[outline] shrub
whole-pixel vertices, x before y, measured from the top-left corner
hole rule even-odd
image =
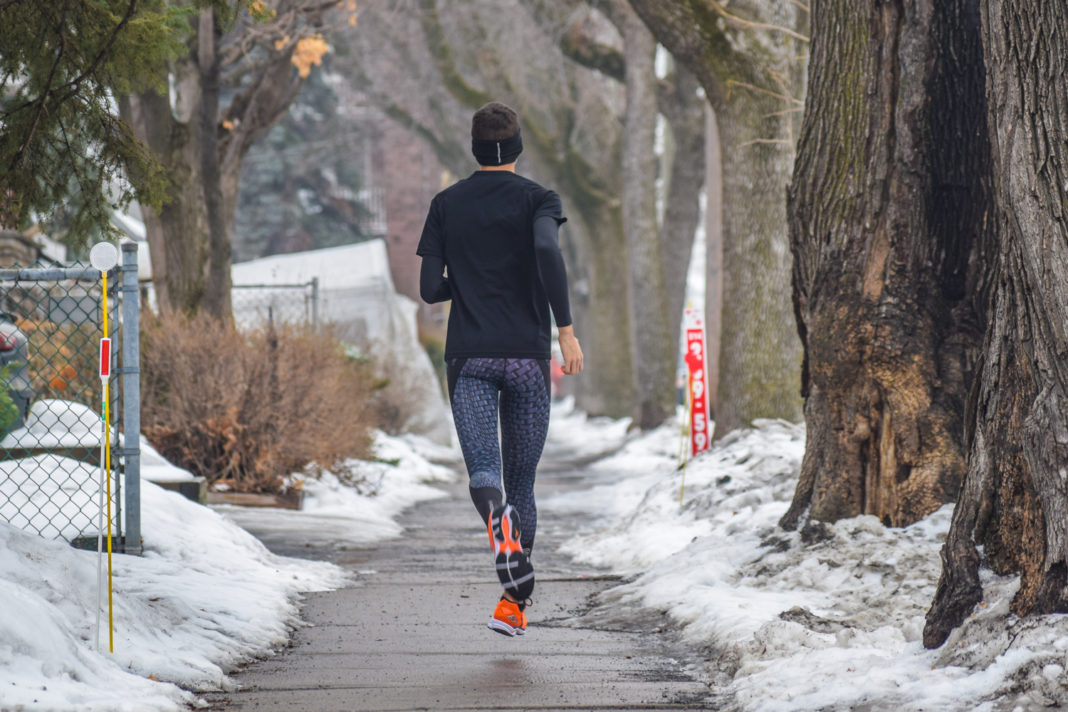
[[[287,326],[242,333],[207,316],[146,315],[142,337],[143,424],[146,437],[169,460],[214,483],[224,482],[235,490],[253,492],[278,491],[287,475],[314,466],[337,468],[349,457],[368,457],[370,443],[372,380],[365,365],[347,355],[341,344],[330,335],[302,327]]]
[[[17,367],[17,363],[9,363],[0,368],[0,438],[6,435],[18,419],[20,414],[19,410],[7,389],[7,384],[12,370]]]
[[[56,323],[46,320],[20,319],[18,325],[28,338],[29,376],[36,400],[52,398],[78,402],[98,410],[101,405],[101,383],[97,376],[99,341],[102,335],[99,325],[87,322],[82,324]]]

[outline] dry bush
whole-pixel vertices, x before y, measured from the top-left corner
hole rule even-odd
[[[396,435],[409,431],[412,427],[413,423],[426,408],[426,397],[425,390],[415,386],[410,365],[398,359],[396,355],[372,349],[369,355],[369,366],[375,377],[374,387],[375,397],[372,402],[373,418],[380,429],[389,434]]]
[[[167,459],[215,483],[224,482],[238,491],[259,492],[278,491],[285,476],[314,464],[332,469],[348,458],[369,456],[373,383],[365,365],[348,356],[336,338],[307,328],[288,326],[241,333],[206,316],[195,317],[146,315],[142,341],[143,424],[146,437]]]

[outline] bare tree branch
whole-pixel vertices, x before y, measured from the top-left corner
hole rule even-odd
[[[766,30],[780,32],[795,39],[805,42],[809,42],[809,38],[788,28],[768,23],[747,20],[736,15],[729,13],[724,6],[715,0],[707,0],[708,5],[718,14],[729,21],[743,27],[754,29]],[[807,8],[800,6],[807,11]]]

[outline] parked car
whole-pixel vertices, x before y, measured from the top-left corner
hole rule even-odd
[[[6,369],[6,376],[4,385],[18,412],[17,419],[5,429],[5,431],[22,427],[29,412],[29,408],[35,396],[29,378],[29,367],[28,338],[18,326],[11,314],[0,312],[0,369]]]

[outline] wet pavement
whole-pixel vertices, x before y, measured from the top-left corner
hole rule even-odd
[[[286,555],[330,560],[356,573],[352,587],[305,596],[303,618],[309,625],[295,631],[289,647],[232,674],[237,690],[204,696],[211,710],[323,712],[373,710],[710,710],[710,689],[695,676],[698,660],[649,612],[605,611],[605,604],[597,605],[598,594],[619,582],[617,578],[575,564],[555,551],[573,525],[544,506],[539,512],[538,540],[533,559],[538,577],[527,635],[509,638],[485,627],[500,594],[486,537],[467,495],[466,481],[447,486],[449,497],[417,505],[401,516],[405,536],[367,548],[344,549],[316,546],[270,530],[269,518],[260,518],[252,531],[274,551]],[[558,464],[540,470],[537,497],[574,489],[582,478],[571,468]]]

